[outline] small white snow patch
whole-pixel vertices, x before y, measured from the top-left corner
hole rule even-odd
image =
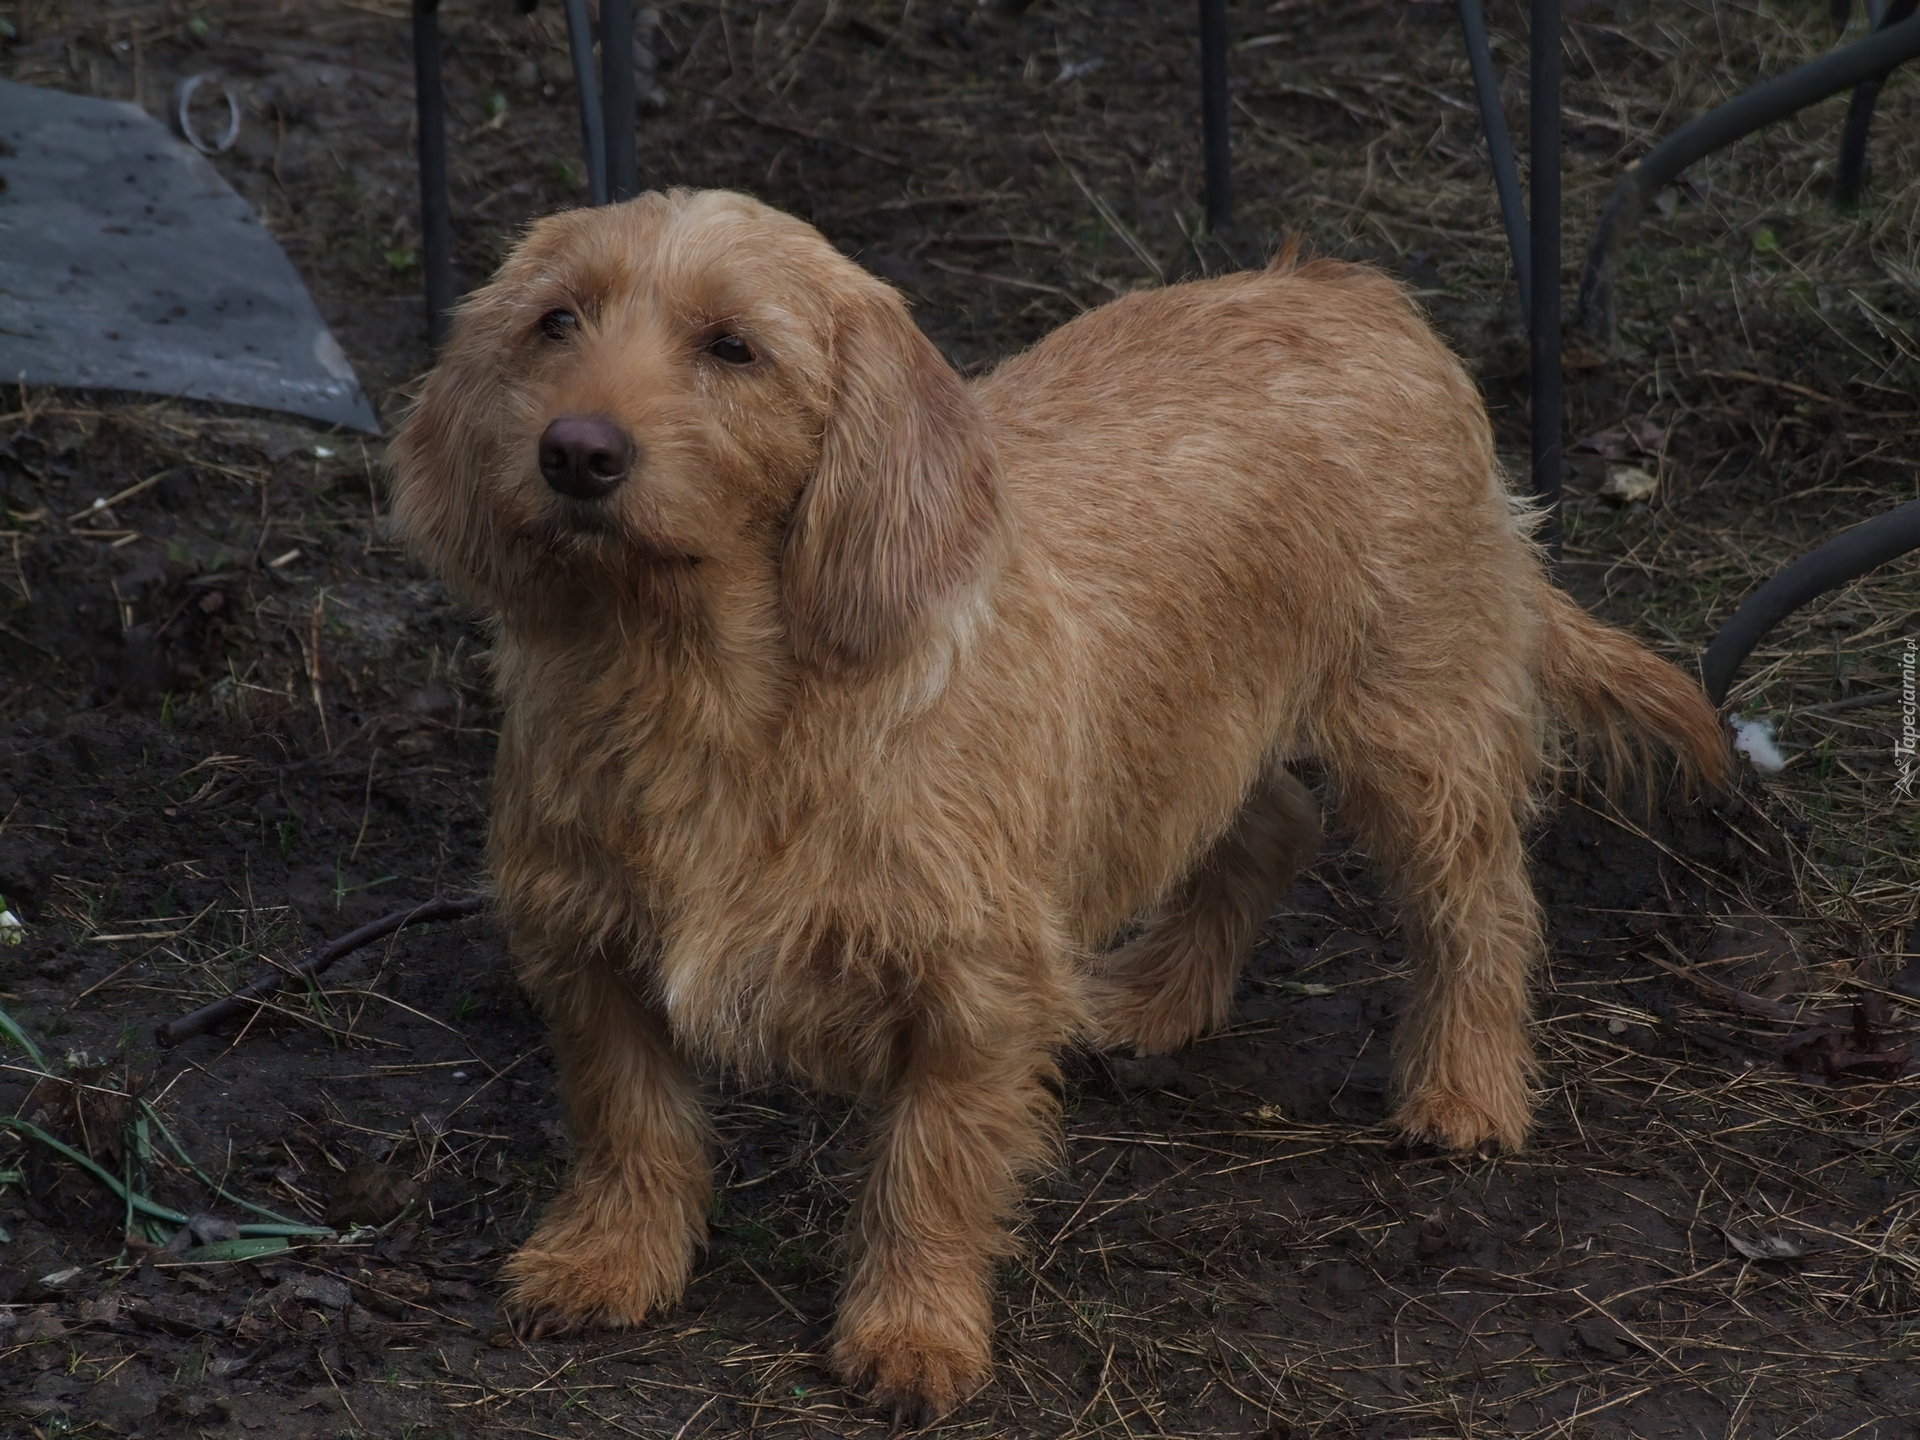
[[[1757,770],[1767,774],[1775,774],[1784,769],[1787,762],[1786,757],[1774,741],[1771,721],[1763,718],[1750,720],[1736,716],[1732,722],[1734,749],[1747,757]]]

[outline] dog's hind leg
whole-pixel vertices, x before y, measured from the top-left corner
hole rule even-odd
[[[704,1240],[712,1171],[706,1154],[707,1120],[694,1080],[669,1041],[663,1022],[601,955],[589,954],[546,963],[522,961],[522,972],[546,1012],[575,1143],[575,1159],[561,1192],[550,1202],[533,1236],[506,1262],[507,1310],[535,1334],[637,1324],[649,1311],[676,1300],[685,1288],[696,1247]]]
[[[1527,1031],[1530,971],[1541,945],[1542,915],[1527,874],[1519,821],[1529,808],[1540,742],[1513,709],[1503,714],[1453,714],[1443,701],[1432,706],[1428,729],[1407,733],[1405,748],[1387,749],[1376,736],[1350,754],[1326,759],[1341,796],[1341,812],[1396,893],[1414,964],[1412,994],[1394,1043],[1395,1123],[1408,1138],[1464,1149],[1495,1142],[1510,1148],[1522,1144],[1529,1125],[1529,1080],[1533,1065]]]
[[[1237,978],[1249,955],[1254,934],[1320,846],[1318,806],[1310,791],[1277,764],[1255,787],[1232,826],[1149,921],[1144,930],[1105,959],[1090,987],[1097,1039],[1104,1045],[1150,1054],[1173,1050],[1227,1021]]]

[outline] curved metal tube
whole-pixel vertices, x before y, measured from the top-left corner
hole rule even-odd
[[[1857,205],[1865,173],[1867,146],[1878,96],[1891,70],[1863,81],[1853,90],[1844,124],[1833,195],[1836,206],[1849,207]],[[1872,17],[1877,31],[1912,17],[1920,0],[1894,0],[1882,15]]]
[[[1833,194],[1834,203],[1842,208],[1857,206],[1864,179],[1868,141],[1878,95],[1884,83],[1883,77],[1873,77],[1862,81],[1854,88],[1843,124],[1839,158],[1836,170]]]
[[[1642,158],[1621,177],[1607,201],[1589,249],[1580,294],[1580,319],[1594,332],[1609,340],[1613,335],[1612,258],[1620,235],[1635,222],[1646,202],[1689,164],[1753,131],[1839,91],[1854,86],[1920,54],[1920,19],[1920,15],[1893,25],[1751,89],[1682,127]]]
[[[1516,161],[1501,103],[1499,82],[1494,70],[1482,0],[1459,0],[1459,13],[1492,170],[1510,250],[1523,318],[1531,312],[1531,291],[1528,219],[1521,193]]]
[[[1715,706],[1723,701],[1739,666],[1757,643],[1784,617],[1820,595],[1920,547],[1920,500],[1913,500],[1852,527],[1774,575],[1747,598],[1709,644],[1701,660],[1702,683]]]
[[[605,130],[593,60],[593,29],[586,0],[564,0],[571,60],[579,103],[583,148],[591,204],[598,206],[608,202],[608,174]]]

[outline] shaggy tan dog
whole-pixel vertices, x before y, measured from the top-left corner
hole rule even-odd
[[[1316,759],[1346,825],[1393,883],[1417,954],[1414,1002],[1397,1035],[1398,1126],[1407,1136],[1459,1147],[1521,1143],[1528,1127],[1528,974],[1541,940],[1520,837],[1559,716],[1618,750],[1652,737],[1715,779],[1724,753],[1717,720],[1693,683],[1553,590],[1498,472],[1475,387],[1392,282],[1366,269],[1323,261],[1140,293],[1082,317],[977,383],[963,382],[913,324],[900,297],[800,222],[736,194],[677,192],[545,219],[460,313],[451,342],[396,443],[397,519],[422,556],[492,617],[502,720],[489,858],[521,974],[549,1016],[578,1151],[567,1185],[508,1267],[511,1305],[538,1329],[631,1324],[682,1293],[710,1201],[707,1125],[692,1058],[836,1087],[872,1101],[878,1119],[831,1356],[841,1376],[916,1419],[943,1412],[983,1379],[989,1367],[991,1272],[1023,1174],[1049,1154],[1055,1052],[1079,1039],[1166,1050],[1223,1021],[1253,933],[1318,843],[1317,805],[1285,766]]]

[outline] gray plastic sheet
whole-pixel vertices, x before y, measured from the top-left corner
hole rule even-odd
[[[236,404],[295,414],[369,433],[381,428],[347,358],[320,316],[295,269],[252,210],[207,161],[138,107],[0,80],[0,383],[134,391]]]

